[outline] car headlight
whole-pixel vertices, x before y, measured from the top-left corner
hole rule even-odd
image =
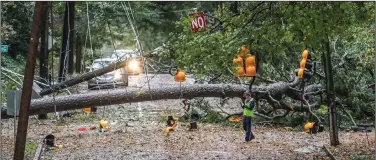
[[[114,74],[115,79],[119,80],[120,78],[121,80],[122,76],[121,72],[115,72],[115,76]]]
[[[133,61],[130,61],[128,65],[129,69],[133,70],[137,70],[139,67],[138,62],[135,60],[131,60]]]

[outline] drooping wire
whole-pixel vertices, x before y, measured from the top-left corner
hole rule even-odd
[[[90,29],[90,23],[89,10],[89,6],[87,1],[86,4],[86,9],[88,24],[87,22],[88,26],[87,27],[89,36],[89,40],[91,49],[90,49],[92,57],[92,63],[93,63],[95,59],[94,58],[94,52],[92,43],[92,39]],[[97,87],[98,85],[98,90],[101,91],[101,87],[99,85],[98,81],[96,81]],[[95,79],[97,76],[95,72],[94,71]],[[101,61],[103,56],[103,55],[101,52]],[[102,66],[102,70],[104,68],[103,64]]]
[[[116,52],[115,42],[114,41],[113,34],[110,27],[108,20],[109,19],[105,19],[106,23],[106,25],[110,33],[111,42],[114,50]],[[107,15],[106,14],[103,9],[104,3],[102,0],[101,4],[102,2],[101,10],[103,15]],[[102,116],[103,117],[104,117],[105,111],[106,109],[104,105],[104,110]],[[113,82],[113,86],[115,89],[116,91],[116,87],[115,83],[117,82]],[[123,69],[120,69],[122,75],[124,75]],[[116,62],[114,67],[116,68],[117,63]],[[112,104],[110,99],[110,105]],[[123,82],[124,84],[124,80],[123,78]],[[109,95],[109,91],[108,89],[108,93]]]
[[[113,34],[109,24],[108,20],[106,19],[107,26],[109,30],[111,39],[111,42],[114,49],[114,51],[116,51],[115,42],[114,37],[113,39]],[[101,6],[102,12],[105,16],[106,14],[103,9],[104,4],[102,1],[102,8]],[[124,75],[124,70],[122,69],[120,70],[122,75]],[[127,95],[127,85],[125,88],[126,94]],[[127,97],[126,95],[126,99],[129,103],[128,95]],[[118,57],[119,59],[117,60],[120,60],[124,57]],[[123,83],[125,83],[125,81],[123,78]],[[129,81],[126,82],[129,84]],[[114,83],[114,87],[115,89],[115,85]],[[128,57],[125,58],[128,59]],[[116,66],[115,67],[116,69]]]
[[[81,67],[81,73],[82,73],[86,70],[85,67],[85,57],[87,53],[87,48],[86,50],[87,46],[88,32],[88,26],[86,29],[85,41],[84,46],[84,54],[83,52],[82,61],[81,59],[83,65]]]
[[[94,59],[93,47],[91,38],[90,25],[89,11],[89,7],[88,2],[86,2],[87,16],[88,23],[86,24],[88,24],[87,28],[89,36],[89,40],[91,49],[91,53],[92,59],[93,61]]]
[[[137,31],[136,30],[130,17],[131,17],[127,9],[129,8],[122,2],[121,3],[123,8],[127,16],[129,22],[134,33],[136,37],[137,44],[140,52],[140,56],[142,57],[142,62],[144,63],[143,67],[145,71],[145,73],[147,80],[148,87],[149,93],[151,100],[153,100],[152,97],[150,88],[150,84],[149,81],[150,81],[148,76],[147,61],[146,62],[144,56],[143,58],[143,53],[142,46],[139,40],[139,36]],[[130,9],[131,13],[132,12],[130,7],[129,9]]]
[[[95,59],[94,60],[94,55],[92,41],[90,26],[91,22],[90,24],[89,8],[89,5],[87,1],[86,4],[86,10],[87,22],[88,20],[87,25],[87,33],[86,38],[88,34],[89,37],[90,49],[92,61],[90,62],[93,63]],[[98,87],[98,90],[101,91],[101,87],[100,87],[98,82],[96,79],[96,83]],[[96,73],[94,72],[95,79],[97,77]],[[88,106],[92,108],[93,107],[95,106]],[[86,47],[86,43],[85,41],[85,45]],[[102,64],[102,68],[104,67]],[[91,63],[90,65],[92,65]]]
[[[132,18],[134,24],[136,27],[136,22],[133,14],[134,13],[131,7],[131,5],[129,1],[128,2],[128,3],[130,11],[131,14],[130,14]],[[135,30],[135,31],[138,37],[139,34],[138,29],[137,31],[137,27]],[[137,40],[138,42],[138,39]]]
[[[67,62],[69,54],[72,50],[70,46],[69,45],[70,37],[71,39],[70,34],[71,30],[70,25],[70,18],[71,20],[70,13],[70,8],[68,2],[66,2],[67,14],[67,21],[68,33],[67,40],[65,48],[65,54],[63,62],[62,78],[61,76],[60,79],[64,79],[65,82],[65,78],[67,70]]]
[[[51,35],[51,48],[53,48],[53,43],[54,45],[53,39],[54,33],[53,35],[54,31],[53,23],[54,25],[53,20],[53,6],[51,1],[50,12],[50,19]],[[55,81],[54,80],[55,77],[54,72],[54,55],[52,50],[52,57],[51,74],[52,78],[51,79],[53,85]],[[53,97],[54,111],[55,116],[57,116],[58,120],[59,118],[56,108],[56,99],[55,94],[56,94],[53,90],[53,95],[52,95]]]

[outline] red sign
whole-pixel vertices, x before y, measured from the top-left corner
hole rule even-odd
[[[206,20],[204,14],[204,12],[198,12],[194,13],[190,13],[189,16],[194,17],[194,18],[191,24],[191,27],[194,32],[198,32],[200,28],[203,28],[205,32],[206,30]]]

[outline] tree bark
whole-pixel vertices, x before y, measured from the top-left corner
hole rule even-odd
[[[102,69],[100,69],[90,72],[80,75],[79,76],[69,80],[63,82],[56,85],[54,85],[49,88],[43,89],[40,94],[42,96],[47,95],[60,90],[89,80],[97,76],[100,76],[106,73],[116,70],[125,66],[126,64],[126,60],[122,61],[119,61],[108,66]]]
[[[26,65],[25,70],[24,82],[23,83],[21,99],[20,112],[17,130],[17,134],[15,147],[14,160],[23,160],[24,158],[27,132],[31,99],[34,74],[35,71],[36,57],[38,50],[38,46],[40,34],[41,20],[44,13],[45,15],[44,9],[47,4],[46,0],[41,2],[36,2],[35,5],[33,20],[30,41],[28,45],[28,53]]]
[[[62,38],[62,44],[60,56],[59,69],[59,76],[58,81],[61,82],[61,81],[65,81],[65,74],[70,71],[69,68],[68,64],[74,60],[70,58],[73,58],[73,51],[72,52],[74,30],[73,29],[74,21],[73,16],[74,18],[74,2],[72,1],[68,1],[70,2],[66,2],[64,17],[63,33]]]
[[[81,73],[82,69],[82,47],[80,37],[78,34],[76,37],[76,51],[75,49],[76,55],[76,73]]]
[[[68,59],[68,72],[69,74],[73,74],[74,68],[74,54],[75,46],[74,48],[75,34],[74,26],[75,12],[75,2],[73,1],[69,2],[67,3],[69,3],[68,7],[69,7],[69,42],[69,49],[68,54],[69,52]]]
[[[148,89],[119,89],[117,90],[92,92],[83,94],[76,94],[73,96],[64,96],[56,97],[54,103],[53,98],[47,97],[49,98],[36,99],[31,102],[30,114],[37,114],[54,112],[54,104],[56,107],[57,111],[63,111],[84,108],[90,106],[100,106],[133,102],[149,101],[150,97]],[[182,85],[183,98],[191,99],[197,97],[241,97],[248,87],[247,85],[237,85],[215,84],[197,84],[193,85]],[[285,82],[278,82],[268,86],[253,86],[252,91],[256,93],[258,97],[268,96],[277,97],[284,94],[288,88],[296,84],[296,82],[291,83]],[[172,85],[174,86],[151,88],[150,93],[154,100],[169,99],[180,99],[180,90],[179,85]],[[265,94],[265,90],[273,89],[271,93],[269,90],[269,94]],[[6,111],[4,110],[1,115],[6,115]],[[282,110],[287,107],[281,106]],[[270,88],[272,86],[275,88]]]
[[[48,80],[48,36],[49,38],[48,31],[48,11],[49,6],[47,5],[46,5],[42,16],[41,23],[42,21],[41,30],[41,42],[39,58],[40,66],[39,74],[40,76],[43,80],[42,82],[47,84],[49,83]],[[47,119],[47,114],[41,114],[37,116],[40,119]]]
[[[323,57],[324,59],[324,63],[326,82],[327,97],[327,101],[329,108],[329,118],[330,140],[330,144],[333,146],[339,145],[338,131],[337,122],[337,111],[335,103],[334,86],[333,74],[332,70],[331,53],[330,49],[329,38],[325,41],[324,49],[325,49]]]
[[[44,14],[43,15],[41,21],[42,22],[41,29],[41,42],[39,58],[40,64],[40,71],[39,73],[40,77],[46,80],[47,80],[48,72],[48,6],[45,6]]]
[[[65,74],[67,65],[66,64],[66,56],[68,49],[67,44],[68,46],[68,41],[67,43],[69,33],[68,18],[68,6],[69,2],[66,2],[65,8],[64,19],[63,32],[62,39],[61,54],[60,52],[59,65],[58,82],[65,81]]]

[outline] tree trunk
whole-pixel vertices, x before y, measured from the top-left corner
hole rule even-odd
[[[64,18],[63,31],[62,40],[61,53],[60,51],[59,65],[58,82],[60,82],[65,80],[66,64],[66,60],[65,60],[68,48],[67,46],[68,42],[67,43],[69,31],[68,20],[68,6],[69,2],[66,2],[65,9]]]
[[[48,16],[49,6],[46,5],[44,9],[44,12],[41,19],[42,24],[41,27],[41,42],[39,58],[40,64],[40,70],[39,72],[40,76],[43,80],[42,82],[47,84],[49,83],[48,80],[48,36],[49,38],[48,31]],[[38,115],[39,120],[40,119],[47,119],[47,114],[42,114]]]
[[[69,31],[70,29],[69,36],[69,45],[68,65],[68,72],[69,74],[73,74],[74,68],[74,54],[75,46],[74,48],[75,34],[74,26],[75,12],[75,3],[74,1],[70,1],[68,6],[69,8]]]
[[[54,104],[56,107],[57,111],[63,111],[84,108],[90,106],[100,106],[133,102],[150,101],[150,97],[148,89],[117,89],[119,90],[104,91],[100,91],[88,93],[56,97],[54,103],[53,98],[47,97],[49,98],[36,99],[32,101],[30,112],[32,114],[36,114],[54,112]],[[242,97],[243,93],[248,87],[244,85],[209,84],[208,84],[193,85],[182,85],[183,94],[183,98],[191,99],[197,97]],[[293,85],[297,85],[294,83],[282,82],[278,82],[267,86],[253,86],[252,91],[259,95],[256,95],[263,98],[265,90],[269,90],[270,96],[277,97],[286,93],[286,90]],[[180,95],[180,90],[179,85],[173,85],[173,86],[154,88],[150,90],[153,100],[170,99],[179,99]],[[6,110],[1,113],[6,116]],[[286,109],[286,107],[281,106],[281,109]]]
[[[81,41],[79,35],[77,35],[76,38],[76,51],[75,49],[76,55],[76,73],[81,73],[82,69],[82,46]]]
[[[40,71],[39,73],[41,78],[47,80],[48,74],[48,15],[48,6],[46,6],[43,16],[41,20],[42,23],[41,28],[41,42],[39,58],[40,64]]]
[[[324,64],[326,81],[327,99],[327,101],[329,109],[329,118],[330,138],[330,144],[333,146],[339,145],[338,131],[337,122],[337,111],[335,103],[334,86],[333,76],[332,67],[330,46],[329,41],[329,37],[325,43],[324,48],[325,49],[323,57],[324,57]]]
[[[59,63],[59,73],[58,82],[65,81],[65,75],[68,70],[68,66],[67,65],[69,61],[69,55],[71,55],[71,49],[73,49],[69,46],[72,45],[71,39],[73,39],[71,36],[73,35],[73,30],[71,30],[72,32],[70,32],[70,28],[71,29],[73,29],[72,23],[73,23],[71,19],[73,18],[74,14],[74,2],[70,1],[66,3],[64,17],[63,33],[62,38],[62,44]]]
[[[126,60],[122,61],[118,61],[117,63],[114,63],[102,69],[100,69],[90,72],[80,75],[77,77],[63,82],[56,85],[54,85],[49,88],[43,89],[40,94],[42,96],[47,95],[49,94],[60,90],[89,80],[97,76],[100,76],[106,73],[116,70],[125,66],[126,64]]]

